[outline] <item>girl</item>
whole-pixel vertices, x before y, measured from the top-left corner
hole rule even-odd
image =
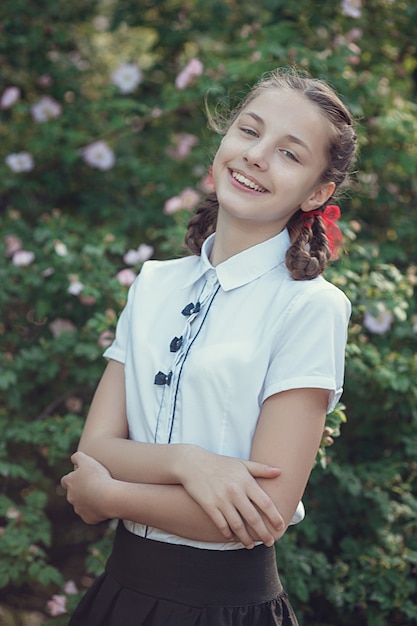
[[[274,544],[291,524],[303,519],[302,497],[322,436],[326,412],[331,411],[342,393],[345,347],[350,305],[344,294],[320,276],[332,254],[338,230],[331,221],[338,207],[326,207],[347,176],[355,154],[356,138],[350,114],[334,92],[325,83],[290,72],[274,71],[261,80],[220,129],[223,137],[211,168],[215,189],[190,222],[185,239],[192,255],[178,260],[147,262],[130,290],[126,306],[118,323],[115,340],[105,353],[109,361],[93,400],[77,453],[71,457],[76,469],[61,479],[69,501],[85,522],[92,524],[111,518],[121,519],[106,570],[87,593],[69,622],[71,626],[240,626],[297,625],[297,621],[281,585],[276,566]]]

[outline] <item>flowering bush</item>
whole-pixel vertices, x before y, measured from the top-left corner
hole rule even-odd
[[[410,624],[417,619],[415,590],[417,557],[416,526],[417,407],[416,306],[417,262],[415,254],[417,142],[415,60],[416,9],[411,2],[393,4],[384,0],[318,3],[307,0],[266,2],[260,7],[247,0],[237,3],[191,1],[180,7],[173,1],[162,3],[111,2],[45,2],[41,13],[33,3],[7,0],[1,4],[0,77],[0,259],[0,338],[0,483],[0,599],[21,608],[23,588],[28,606],[40,607],[50,622],[64,625],[79,596],[101,569],[109,549],[112,531],[108,524],[88,528],[77,519],[63,497],[58,478],[69,469],[69,456],[76,446],[95,386],[104,366],[100,355],[112,340],[117,317],[125,301],[128,288],[145,260],[183,254],[182,241],[186,221],[204,193],[212,189],[208,168],[218,139],[208,134],[203,102],[207,95],[209,106],[232,106],[248,84],[269,68],[294,63],[330,80],[359,119],[360,159],[350,194],[341,199],[343,229],[348,252],[328,270],[328,277],[345,291],[354,305],[347,355],[346,387],[342,405],[329,417],[317,465],[305,498],[308,515],[302,524],[288,532],[277,547],[281,572],[302,623],[312,626]]]

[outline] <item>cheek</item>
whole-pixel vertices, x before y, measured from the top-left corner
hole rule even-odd
[[[220,173],[221,169],[221,165],[224,159],[223,158],[223,153],[222,146],[220,145],[214,157],[212,164],[212,174],[215,185]]]

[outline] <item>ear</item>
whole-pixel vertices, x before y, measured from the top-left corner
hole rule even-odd
[[[316,209],[324,205],[334,192],[336,185],[334,182],[328,182],[324,183],[313,192],[306,200],[301,203],[300,207],[304,212],[308,212],[312,210]]]

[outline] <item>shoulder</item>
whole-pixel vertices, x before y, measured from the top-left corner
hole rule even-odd
[[[343,292],[337,287],[322,276],[316,278],[311,280],[301,281],[296,281],[289,277],[286,284],[287,293],[289,297],[289,312],[294,315],[301,314],[310,314],[326,316],[326,314],[340,315],[345,318],[349,318],[351,313],[351,303]]]
[[[149,260],[144,263],[141,270],[141,274],[148,273],[163,273],[167,272],[176,273],[184,273],[200,261],[198,256],[191,255],[175,259],[163,260]]]
[[[306,282],[306,297],[324,299],[338,303],[342,306],[346,306],[350,307],[350,302],[344,292],[322,276],[318,276],[317,278],[304,282]]]
[[[150,260],[145,262],[142,267],[140,272],[135,281],[141,284],[147,283],[150,281],[156,283],[160,283],[161,281],[180,282],[188,278],[193,271],[198,267],[199,261],[199,257],[193,255],[176,259],[164,260]]]

